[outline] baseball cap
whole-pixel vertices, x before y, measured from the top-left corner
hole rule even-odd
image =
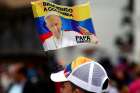
[[[106,92],[108,87],[108,77],[106,72],[104,68],[98,63],[94,60],[84,57],[80,57],[76,58],[73,62],[72,60],[72,63],[67,65],[64,69],[63,71],[59,71],[58,73],[52,73],[51,76],[51,80],[55,82],[62,82],[69,81],[76,85],[77,86],[87,91],[92,92],[100,93],[102,92]]]

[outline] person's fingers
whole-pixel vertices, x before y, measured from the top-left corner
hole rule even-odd
[[[83,31],[88,32],[88,30],[81,26],[78,26],[79,30]]]
[[[79,26],[79,28],[80,32],[84,35],[91,35],[93,34],[86,29],[86,28]]]
[[[92,43],[97,44],[99,44],[99,41],[95,35],[93,35],[91,36],[92,42]]]
[[[99,43],[97,38],[93,33],[89,32],[86,28],[80,26],[78,27],[80,31],[83,35],[91,35],[92,43],[97,44]]]

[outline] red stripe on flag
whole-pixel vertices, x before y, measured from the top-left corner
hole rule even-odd
[[[48,32],[48,33],[43,34],[39,36],[42,43],[48,38],[52,36],[52,32]]]

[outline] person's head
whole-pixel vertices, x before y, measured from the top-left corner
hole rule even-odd
[[[17,64],[12,64],[9,68],[9,72],[11,76],[15,82],[20,82],[24,80],[26,80],[27,71],[23,64],[19,63],[15,63]]]
[[[53,36],[54,36],[59,39],[61,34],[60,35],[61,31],[61,28],[62,24],[60,16],[55,12],[51,12],[46,15],[44,20],[45,20],[47,28],[52,32]]]
[[[134,73],[133,73],[135,77],[135,79],[136,79],[140,78],[140,65],[138,65],[140,64],[136,65],[134,69]]]
[[[62,88],[61,93],[100,93],[105,92],[108,87],[108,77],[106,72],[102,66],[98,63],[90,59],[83,57],[78,57],[78,58],[74,60],[71,64],[67,65],[64,70],[57,73],[55,73],[51,74],[51,80],[55,82],[63,82],[63,84]]]
[[[84,90],[72,83],[68,81],[65,82],[62,82],[61,86],[62,85],[61,89],[61,93],[91,93]]]
[[[61,85],[62,86],[61,89],[61,93],[95,93],[97,92],[93,92],[87,91],[81,88],[69,81],[65,81],[67,82],[62,82]],[[105,83],[107,84],[104,84],[104,87],[107,87],[108,83],[107,79]],[[103,93],[105,93],[104,91]]]
[[[129,90],[127,85],[123,84],[121,84],[117,85],[117,86],[119,93],[129,93]]]

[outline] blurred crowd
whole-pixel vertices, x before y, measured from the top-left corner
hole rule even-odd
[[[15,55],[11,56],[5,56],[2,58],[0,58],[1,63],[0,64],[0,93],[55,93],[55,85],[50,79],[50,73],[56,71],[56,68],[60,68],[61,67],[56,67],[55,61],[54,57],[53,60],[51,57],[49,58],[43,55]],[[51,64],[52,63],[54,64]]]
[[[59,90],[59,85],[55,83],[50,80],[50,74],[53,72],[59,71],[64,68],[60,65],[64,64],[58,64],[58,61],[55,60],[55,55],[51,54],[53,55],[44,54],[43,56],[38,56],[32,55],[34,56],[30,56],[20,55],[22,56],[4,57],[0,58],[1,63],[0,64],[0,92],[3,93],[60,93]],[[117,63],[113,64],[110,57],[104,50],[96,48],[90,48],[82,51],[84,55],[90,58],[95,58],[106,70],[110,79],[109,86],[109,92],[107,93],[138,93],[140,92],[135,92],[140,89],[140,64],[134,63],[136,62],[131,61],[125,56],[120,55],[117,59]]]

